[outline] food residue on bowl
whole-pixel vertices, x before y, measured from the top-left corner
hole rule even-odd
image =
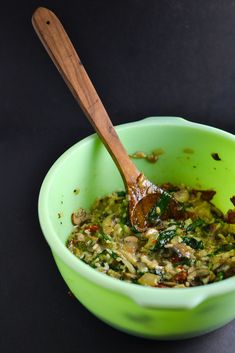
[[[233,205],[235,206],[235,195],[230,198],[230,199]]]
[[[164,154],[164,150],[160,148],[158,148],[154,150],[151,153],[147,154],[146,153],[142,151],[138,151],[134,153],[129,155],[130,158],[137,159],[144,159],[149,162],[152,163],[154,163],[158,161],[160,155]]]
[[[184,153],[189,154],[193,154],[194,152],[195,151],[191,148],[184,148],[183,151]]]
[[[79,195],[80,191],[80,188],[78,187],[74,189],[73,192],[75,195]]]
[[[221,159],[218,153],[212,153],[211,155],[213,159],[217,161],[221,161]]]

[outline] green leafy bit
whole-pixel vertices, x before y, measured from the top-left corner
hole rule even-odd
[[[114,259],[117,259],[119,257],[117,253],[112,250],[109,251],[111,257]]]
[[[76,247],[80,249],[82,251],[87,251],[87,243],[82,241],[78,242],[77,241]]]
[[[225,252],[235,249],[235,243],[231,243],[229,244],[224,244],[220,247],[214,252],[215,255],[222,252]]]
[[[200,227],[204,225],[206,223],[201,219],[200,218],[196,220],[187,227],[186,230],[188,232],[193,231],[198,227]]]
[[[98,256],[98,257],[102,256],[107,255],[116,260],[119,256],[116,252],[108,248],[106,249],[104,249]]]
[[[140,236],[141,235],[137,229],[133,226],[130,227],[132,233],[136,234],[136,236]]]
[[[116,193],[118,197],[125,197],[126,196],[126,192],[124,191],[117,191]]]
[[[108,235],[104,233],[97,233],[98,238],[102,239],[100,240],[108,241],[112,241],[112,238]]]
[[[196,239],[192,237],[190,237],[184,236],[183,239],[183,243],[184,243],[194,249],[204,249],[204,246],[202,241],[201,240],[199,241]]]
[[[171,197],[171,196],[169,193],[165,192],[164,191],[160,198],[154,206],[150,211],[148,215],[148,220],[150,223],[154,223],[166,210],[169,204]]]
[[[219,271],[216,277],[215,282],[223,280],[225,278],[225,274],[224,271],[220,271],[220,273]]]
[[[164,247],[176,234],[176,230],[168,230],[160,232],[159,236],[155,245],[153,249],[154,251]]]

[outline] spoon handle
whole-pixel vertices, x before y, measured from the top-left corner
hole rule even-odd
[[[60,21],[53,12],[40,6],[34,13],[32,17],[33,26],[38,36],[69,88],[87,117],[102,140],[117,166],[122,176],[126,186],[135,182],[140,173],[133,163],[130,159],[120,140],[104,107],[93,85],[86,72],[84,67]]]

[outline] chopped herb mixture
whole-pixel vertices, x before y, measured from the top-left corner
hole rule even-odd
[[[128,217],[128,202],[125,192],[121,191],[116,192],[95,201],[90,210],[79,209],[78,212],[72,214],[72,220],[74,228],[67,241],[67,247],[77,257],[97,270],[110,276],[126,281],[142,285],[157,287],[192,287],[219,281],[235,275],[235,210],[231,210],[225,215],[210,202],[215,193],[211,190],[197,190],[182,186],[177,186],[167,183],[161,187],[174,196],[177,201],[181,203],[185,211],[185,219],[171,219],[159,221],[159,212],[166,207],[168,199],[164,196],[149,213],[149,227],[147,231],[139,233],[131,226]]]

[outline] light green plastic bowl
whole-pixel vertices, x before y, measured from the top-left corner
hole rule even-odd
[[[114,327],[135,335],[158,339],[180,339],[200,335],[219,328],[235,318],[235,276],[217,283],[198,287],[182,289],[158,288],[146,287],[128,283],[112,278],[93,269],[78,259],[66,248],[65,243],[72,228],[71,219],[72,212],[80,207],[89,207],[96,198],[116,190],[123,190],[124,186],[118,170],[98,137],[94,134],[77,143],[64,153],[54,164],[49,171],[42,185],[39,198],[39,217],[42,230],[52,252],[60,272],[71,291],[84,306],[99,318]],[[121,125],[116,128],[122,142],[130,154],[140,150],[149,153],[157,148],[162,148],[165,152],[154,165],[143,160],[135,160],[136,165],[152,181],[156,183],[168,182],[185,184],[196,188],[213,189],[217,191],[213,201],[224,212],[233,206],[229,198],[235,194],[235,165],[234,161],[235,145],[235,136],[226,132],[214,128],[173,117],[152,117],[137,122]],[[212,158],[211,153],[218,153],[221,159],[217,161]],[[80,188],[78,196],[73,190]]]

